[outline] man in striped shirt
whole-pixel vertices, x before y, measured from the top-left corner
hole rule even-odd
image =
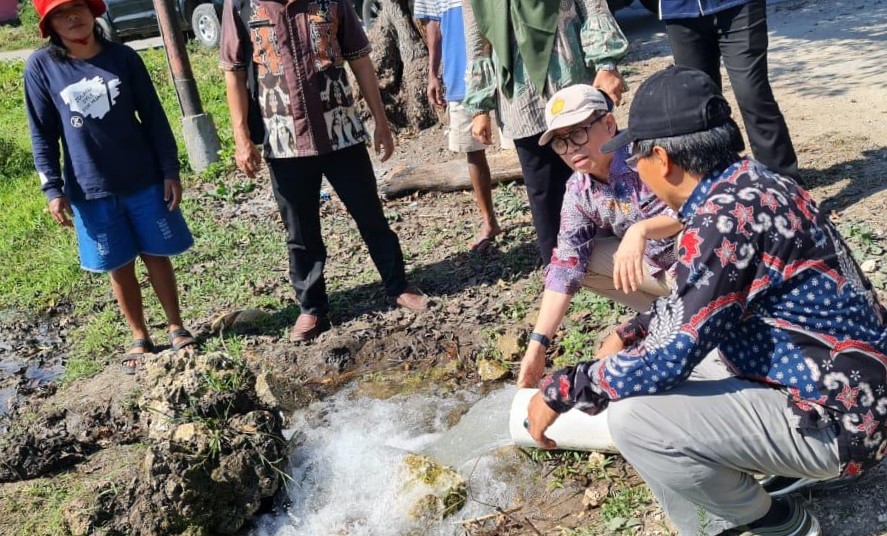
[[[466,154],[470,180],[483,223],[471,246],[473,250],[482,251],[488,248],[495,236],[501,233],[492,202],[490,169],[486,157],[484,144],[473,138],[471,131],[472,116],[466,112],[461,102],[465,95],[466,48],[463,17],[463,8],[461,0],[416,0],[414,8],[414,17],[424,23],[429,54],[428,93],[429,103],[440,108],[446,107],[449,127],[448,144],[450,151]],[[514,148],[509,139],[501,139],[502,148]]]

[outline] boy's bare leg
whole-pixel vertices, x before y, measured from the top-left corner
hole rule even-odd
[[[110,276],[113,292],[120,308],[130,328],[134,340],[141,339],[150,340],[148,328],[145,321],[141,291],[135,273],[135,260],[122,267],[111,271]],[[128,350],[129,354],[138,354],[148,352],[145,347],[135,347]],[[137,359],[124,361],[125,366],[137,366]]]
[[[147,268],[150,281],[155,292],[165,312],[169,331],[172,332],[183,327],[177,289],[177,284],[172,264],[169,258],[142,254],[141,257]],[[185,336],[175,338],[173,344],[181,342]]]
[[[488,246],[490,240],[502,232],[496,218],[492,198],[491,174],[484,150],[467,152],[469,174],[475,198],[482,220],[482,226],[472,245],[472,249],[482,249]]]

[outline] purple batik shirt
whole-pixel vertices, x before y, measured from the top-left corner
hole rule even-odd
[[[594,239],[603,236],[623,237],[630,226],[638,222],[657,216],[665,215],[677,220],[678,216],[674,211],[653,195],[635,172],[628,168],[625,162],[629,155],[627,146],[615,152],[608,176],[608,183],[600,182],[587,173],[575,172],[568,181],[561,211],[561,220],[557,243],[545,276],[545,290],[571,295],[577,292],[587,274],[587,267],[594,249]],[[675,263],[674,239],[661,240],[648,240],[645,252],[645,262],[652,277],[656,277]]]

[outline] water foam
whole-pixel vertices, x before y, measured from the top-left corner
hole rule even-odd
[[[491,504],[509,506],[508,486],[495,478],[497,463],[491,451],[508,441],[507,425],[509,404],[515,388],[507,388],[495,392],[478,402],[479,394],[468,392],[445,396],[421,394],[397,396],[387,400],[355,398],[352,390],[346,390],[327,400],[315,404],[295,416],[296,444],[291,462],[292,482],[287,486],[291,504],[284,515],[262,517],[252,536],[399,536],[418,532],[443,536],[457,533],[458,520],[492,511]],[[464,510],[432,527],[421,526],[406,514],[402,492],[401,459],[406,452],[422,453],[460,470],[469,482],[471,499]],[[448,424],[454,413],[460,414],[473,405],[451,429]]]

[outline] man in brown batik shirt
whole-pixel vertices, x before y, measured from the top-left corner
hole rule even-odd
[[[319,211],[321,178],[325,175],[354,219],[383,280],[386,292],[396,305],[418,311],[428,308],[428,299],[406,282],[403,256],[397,236],[389,227],[379,200],[374,170],[365,144],[371,139],[358,115],[344,65],[347,61],[374,117],[373,146],[384,162],[392,155],[394,143],[381,98],[370,53],[371,48],[359,19],[349,1],[305,0],[286,2],[270,0],[226,0],[223,8],[220,65],[224,71],[236,149],[235,158],[238,167],[251,178],[261,166],[260,152],[251,140],[248,125],[249,96],[246,69],[255,66],[259,109],[265,133],[262,149],[269,168],[273,191],[287,231],[291,280],[302,311],[290,335],[293,340],[310,340],[329,328],[329,304],[323,274],[327,254],[321,234]],[[249,2],[248,25],[239,10]]]

